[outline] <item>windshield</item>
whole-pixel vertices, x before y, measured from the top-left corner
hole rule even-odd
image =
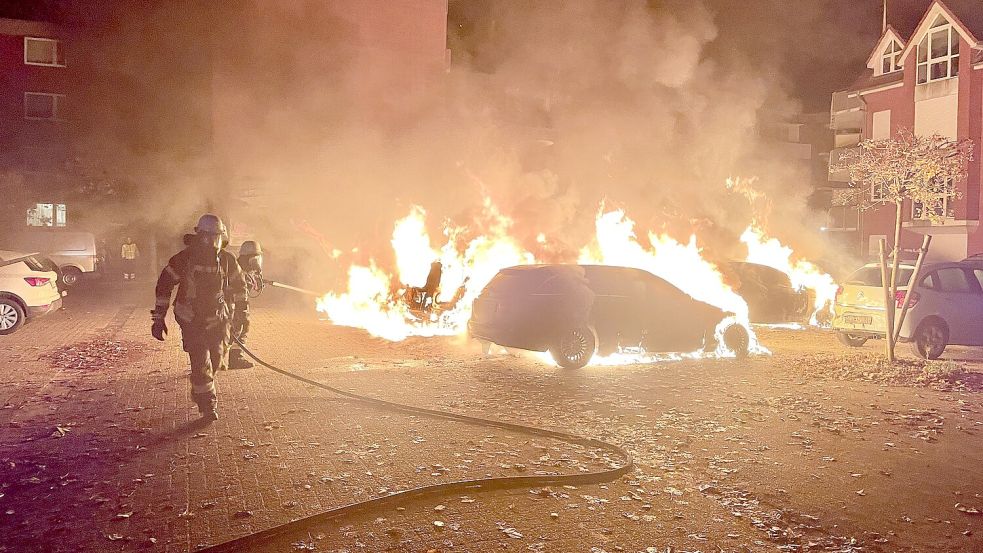
[[[846,280],[845,284],[849,284],[867,286],[875,286],[879,287],[883,285],[880,267],[873,266],[864,267],[857,271]],[[911,267],[899,267],[897,282],[898,286],[906,286],[910,280],[913,270]],[[888,272],[891,272],[889,267]]]

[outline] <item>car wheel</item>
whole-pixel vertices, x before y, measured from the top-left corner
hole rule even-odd
[[[735,354],[737,358],[746,358],[749,353],[750,338],[747,329],[743,326],[739,324],[732,324],[724,330],[723,337],[724,346]]]
[[[6,298],[0,298],[0,335],[5,335],[13,333],[24,323],[25,317],[24,309],[17,302],[12,299]]]
[[[574,369],[586,366],[594,354],[597,348],[597,342],[596,333],[588,326],[582,325],[577,327],[566,330],[558,336],[550,350],[552,357],[561,367]]]
[[[74,267],[64,267],[61,279],[63,284],[69,287],[77,285],[80,281],[83,273],[78,269]]]
[[[948,338],[948,329],[944,322],[939,320],[929,320],[921,323],[912,339],[911,344],[913,352],[919,357],[932,360],[937,359],[941,356],[947,346]]]
[[[850,347],[862,347],[867,342],[869,338],[864,336],[850,334],[846,332],[838,331],[836,334],[839,341],[843,344]]]

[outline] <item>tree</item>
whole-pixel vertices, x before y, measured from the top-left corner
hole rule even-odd
[[[896,298],[897,291],[897,277],[900,254],[900,242],[904,203],[907,199],[915,206],[920,206],[922,216],[935,223],[945,220],[949,200],[961,197],[956,184],[967,178],[967,167],[972,158],[974,146],[972,140],[952,140],[938,134],[921,136],[902,128],[894,138],[879,140],[865,140],[856,148],[845,153],[833,171],[848,170],[855,188],[856,204],[861,211],[883,203],[893,203],[895,207],[895,222],[890,279],[888,299]],[[888,357],[893,360],[893,340],[888,340],[889,347]],[[888,314],[893,313],[888,305]]]

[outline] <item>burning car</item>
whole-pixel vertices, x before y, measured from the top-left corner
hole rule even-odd
[[[750,339],[747,330],[739,324],[725,324],[731,315],[718,308],[696,300],[664,280],[644,270],[624,267],[595,265],[528,265],[503,269],[490,282],[475,301],[468,328],[471,336],[484,342],[534,351],[548,351],[559,365],[568,368],[584,367],[595,354],[608,355],[624,347],[640,348],[647,352],[692,352],[702,348],[710,350],[716,349],[718,329],[726,348],[742,357],[748,353]]]
[[[748,303],[750,321],[756,323],[775,323],[808,322],[815,294],[804,288],[796,289],[786,273],[771,267],[755,263],[734,261],[727,264],[736,278],[732,288]]]

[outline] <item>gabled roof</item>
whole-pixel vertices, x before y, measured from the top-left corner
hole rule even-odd
[[[906,45],[905,41],[892,26],[888,26],[887,30],[883,34],[868,58],[867,67],[871,69],[874,69],[879,61],[881,54],[891,41],[896,41],[901,45],[902,51]]]
[[[922,35],[927,32],[938,15],[942,15],[951,22],[958,33],[973,47],[979,47],[980,42],[977,36],[983,36],[983,11],[980,0],[933,0],[928,6],[919,22],[909,36],[908,43],[902,54],[902,60],[907,57],[920,40]]]

